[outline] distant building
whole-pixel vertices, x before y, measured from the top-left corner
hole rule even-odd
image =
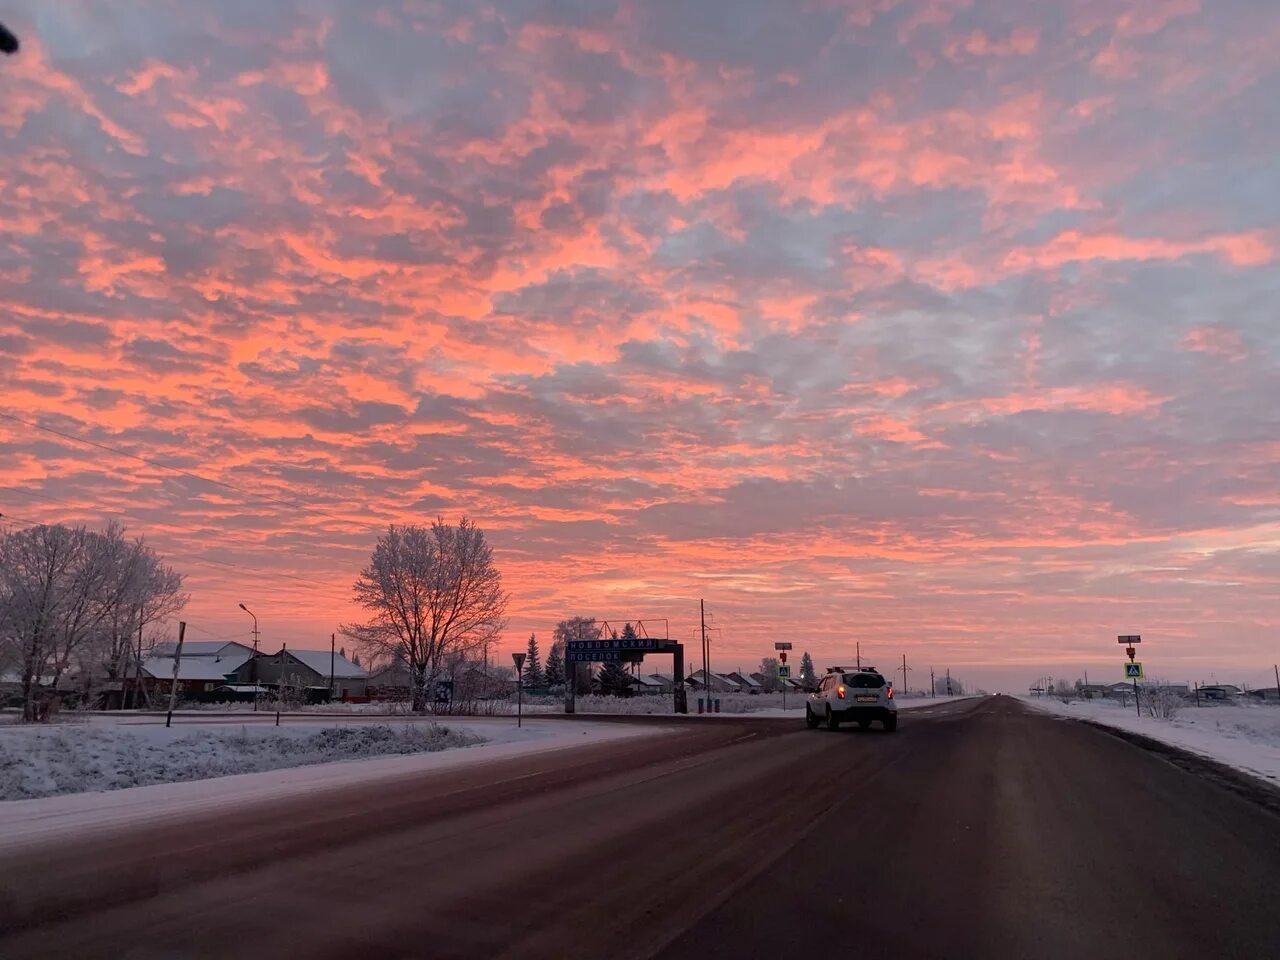
[[[647,678],[658,686],[661,693],[669,693],[673,692],[674,684],[671,676],[659,673],[647,674]]]
[[[703,690],[709,687],[712,692],[728,693],[736,691],[737,687],[732,681],[725,676],[711,671],[708,682],[706,670],[698,670],[690,674],[685,683],[693,690]]]
[[[736,692],[754,694],[759,694],[762,689],[762,684],[750,676],[736,671],[726,675],[727,679],[736,686]]]
[[[1200,695],[1210,700],[1219,700],[1224,701],[1238,698],[1242,693],[1241,688],[1233,684],[1213,684],[1199,687]]]
[[[198,641],[183,644],[177,675],[178,694],[190,694],[211,692],[225,685],[238,669],[252,659],[252,649],[244,644],[232,641]],[[174,678],[174,656],[177,644],[157,645],[141,663],[143,684],[146,689],[167,692]]]
[[[279,685],[282,672],[288,685],[314,689],[330,690],[331,668],[333,680],[332,695],[335,699],[366,696],[368,677],[363,668],[353,663],[343,655],[324,650],[287,649],[273,654],[262,654],[255,658],[251,657],[234,671],[233,684],[257,684],[274,688]]]
[[[633,676],[630,686],[630,691],[636,695],[644,695],[648,694],[659,695],[664,692],[663,685],[659,679],[649,675],[642,675],[638,676]]]

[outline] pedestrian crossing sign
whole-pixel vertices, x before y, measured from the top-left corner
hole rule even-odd
[[[790,665],[782,664],[778,668],[778,674],[779,678],[789,678],[791,674],[791,670]]]
[[[1143,679],[1143,666],[1141,662],[1137,661],[1123,664],[1125,672],[1126,679]]]

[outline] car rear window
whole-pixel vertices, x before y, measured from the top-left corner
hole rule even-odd
[[[853,673],[844,675],[843,680],[845,685],[856,688],[873,689],[881,688],[885,685],[885,681],[882,675],[866,673]]]

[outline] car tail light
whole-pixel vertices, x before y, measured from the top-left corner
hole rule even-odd
[[[891,700],[894,699],[894,691],[892,686],[887,687],[887,699]]]
[[[837,694],[839,699],[845,699],[846,695],[846,691],[844,686],[840,685],[837,689]]]

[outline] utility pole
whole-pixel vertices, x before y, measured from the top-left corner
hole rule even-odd
[[[710,708],[711,677],[709,667],[709,642],[706,629],[705,618],[705,601],[700,598],[700,623],[704,678],[704,689],[703,694],[707,713],[711,713]]]
[[[173,663],[169,705],[166,721],[166,728],[170,727],[176,699],[177,685],[179,679],[180,665],[186,625],[185,621],[179,621],[178,639]]]
[[[280,670],[277,680],[277,707],[275,723],[277,727],[280,725],[280,716],[284,694],[285,673],[284,674],[287,657],[287,643],[282,645],[280,656]]]
[[[908,670],[907,662],[905,654],[902,657],[903,688],[903,693],[905,694],[909,692],[907,676]]]
[[[860,648],[860,642],[856,642],[856,665],[858,670],[861,671]]]
[[[251,674],[251,682],[253,686],[253,710],[257,712],[259,697],[258,692],[259,670],[258,658],[259,648],[259,634],[257,616],[251,612],[242,601],[238,607],[250,615],[253,620],[253,656]]]
[[[1273,664],[1273,669],[1275,672],[1277,684],[1277,698],[1280,699],[1280,664]]]
[[[930,671],[930,698],[936,698],[936,690],[934,669],[931,666]]]
[[[134,688],[132,692],[131,705],[133,709],[137,709],[139,705],[142,680],[142,656],[143,634],[143,625],[140,618],[138,630],[138,638]]]
[[[331,632],[331,667],[329,691],[330,693],[330,702],[333,699],[335,686],[335,653],[336,635]]]

